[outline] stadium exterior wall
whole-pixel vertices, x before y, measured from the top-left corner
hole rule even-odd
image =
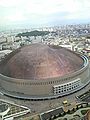
[[[12,78],[5,76],[1,74],[0,75],[0,84],[2,92],[7,95],[14,97],[26,99],[42,99],[46,98],[44,99],[54,98],[60,96],[66,95],[74,92],[82,88],[89,83],[89,66],[88,59],[84,56],[82,56],[82,57],[84,61],[84,63],[80,70],[79,70],[75,72],[62,77],[54,78],[39,80],[30,80],[20,79]]]

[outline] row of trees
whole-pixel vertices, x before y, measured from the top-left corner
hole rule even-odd
[[[16,38],[17,37],[19,37],[24,36],[22,37],[27,36],[25,37],[34,36],[42,36],[47,35],[51,32],[47,31],[40,31],[34,30],[36,31],[26,32],[17,34]]]

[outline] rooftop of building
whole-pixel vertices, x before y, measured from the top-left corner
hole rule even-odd
[[[82,57],[81,57],[77,54],[65,48],[58,46],[56,46],[43,44],[38,43],[40,44],[33,44],[25,46],[22,47],[12,52],[7,56],[2,61],[0,64],[0,70],[1,74],[2,74],[9,77],[20,79],[27,79],[36,80],[52,78],[56,77],[60,77],[65,75],[70,74],[80,69],[81,69],[82,65],[83,65],[83,61]]]

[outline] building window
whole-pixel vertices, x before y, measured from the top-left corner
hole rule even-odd
[[[53,86],[54,88],[54,94],[58,94],[68,92],[69,91],[70,93],[70,91],[75,89],[79,87],[81,83],[80,78],[77,79],[71,82],[65,83],[67,84],[62,84]],[[56,91],[57,91],[57,92],[56,93]]]

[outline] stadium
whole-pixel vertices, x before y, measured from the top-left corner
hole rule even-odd
[[[53,99],[56,98],[73,93],[81,89],[86,86],[89,82],[89,63],[87,57],[76,53],[65,48],[58,46],[42,44],[37,43],[39,44],[33,44],[25,46],[22,47],[12,52],[3,59],[0,62],[0,87],[2,94],[16,98],[22,99],[39,100]]]

